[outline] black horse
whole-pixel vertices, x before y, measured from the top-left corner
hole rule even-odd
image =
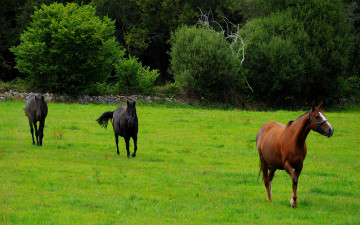
[[[130,157],[129,144],[130,138],[132,138],[134,142],[134,152],[131,157],[136,157],[137,145],[138,121],[136,112],[135,101],[131,102],[132,101],[127,101],[127,107],[119,106],[115,111],[111,112],[109,111],[104,113],[96,120],[99,124],[105,128],[107,128],[108,120],[112,118],[113,131],[114,129],[117,149],[117,153],[119,156],[118,135],[124,137],[126,145],[127,155],[128,159]]]
[[[33,126],[35,128],[35,132],[37,144],[38,146],[42,146],[43,133],[45,121],[48,112],[48,108],[43,96],[40,94],[30,94],[26,102],[26,105],[24,109],[25,113],[29,120],[30,130],[32,135],[33,145],[35,145],[34,136],[33,132],[34,132]],[[39,131],[37,128],[37,124],[38,120],[40,122],[39,127]]]

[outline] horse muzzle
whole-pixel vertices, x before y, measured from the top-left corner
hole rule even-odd
[[[328,127],[328,131],[327,129],[324,133],[325,136],[330,137],[333,135],[334,131],[334,130],[331,126],[329,129]]]
[[[134,120],[128,120],[128,126],[129,128],[133,128],[135,123],[134,124]]]

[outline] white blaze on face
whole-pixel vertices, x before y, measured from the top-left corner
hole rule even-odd
[[[320,111],[319,114],[322,119],[323,122],[324,120],[325,122],[326,118]],[[327,120],[326,123],[331,129],[332,131],[333,129],[331,125]]]

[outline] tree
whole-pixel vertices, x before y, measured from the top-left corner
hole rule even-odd
[[[237,61],[233,56],[225,37],[220,33],[218,33],[211,29],[207,29],[199,28],[195,26],[191,27],[184,26],[176,31],[171,38],[173,40],[170,54],[171,58],[171,71],[174,76],[176,82],[198,98],[223,102],[233,100],[236,87],[239,81],[237,70]]]
[[[196,24],[198,14],[200,8],[207,12],[212,11],[211,18],[222,23],[222,18],[226,17],[237,24],[254,15],[258,7],[253,7],[255,5],[264,5],[252,3],[258,0],[247,1],[229,0],[195,0],[191,1],[179,0],[180,1],[167,0],[92,0],[90,4],[96,6],[99,15],[108,15],[111,19],[116,19],[118,40],[127,48],[129,54],[137,57],[146,65],[159,70],[160,74],[159,80],[164,81],[172,80],[173,78],[168,72],[169,60],[167,52],[170,50],[170,39],[171,33],[181,26],[186,25],[190,26]],[[246,9],[251,7],[254,8],[251,13]],[[245,12],[248,16],[244,16]]]
[[[89,4],[96,8],[96,13],[100,16],[107,16],[115,21],[116,29],[115,35],[122,46],[126,46],[125,36],[133,26],[139,23],[141,16],[140,12],[138,8],[138,5],[135,0],[91,0]]]
[[[159,74],[157,70],[152,70],[147,66],[143,66],[141,62],[138,62],[138,59],[134,57],[129,57],[129,59],[120,60],[117,62],[115,64],[116,79],[117,81],[114,86],[114,92],[124,94],[149,94],[153,92],[153,85],[155,81]]]
[[[310,38],[310,42],[307,47],[307,51],[304,53],[303,58],[305,62],[307,76],[309,87],[307,95],[307,101],[309,102],[316,98],[315,100],[322,100],[328,103],[335,103],[341,97],[344,82],[344,77],[348,68],[353,50],[353,38],[351,35],[351,27],[346,20],[344,3],[340,0],[314,0],[310,1],[302,0],[296,2],[295,6],[288,9],[296,20],[302,21],[305,31]]]
[[[12,47],[11,51],[15,54],[17,63],[16,68],[21,72],[26,74],[32,88],[42,91],[49,91],[72,94],[74,95],[82,93],[88,88],[96,82],[100,82],[105,80],[113,69],[112,64],[124,55],[114,36],[115,29],[113,21],[106,17],[101,19],[95,15],[95,9],[88,5],[80,6],[74,3],[68,3],[65,7],[63,4],[55,3],[48,6],[42,5],[40,9],[36,9],[32,17],[32,21],[25,32],[20,37],[21,43],[16,47]]]
[[[11,46],[18,45],[20,41],[20,35],[23,31],[29,24],[31,21],[31,16],[34,12],[34,6],[41,6],[41,4],[51,4],[52,2],[56,2],[56,0],[19,0],[15,1],[11,0],[1,0],[0,15],[0,80],[9,81],[20,75],[18,70],[14,69],[15,63],[14,59],[15,57],[13,53],[9,49]],[[58,2],[75,2],[87,4],[87,0],[63,0]]]
[[[254,90],[257,100],[276,106],[297,106],[301,104],[307,104],[313,100],[334,103],[342,96],[343,78],[347,69],[352,49],[351,45],[350,26],[346,23],[343,5],[341,1],[331,1],[315,0],[311,1],[301,0],[292,4],[284,11],[273,13],[267,17],[252,20],[243,32],[251,33],[248,38],[247,59],[244,63],[246,74]]]

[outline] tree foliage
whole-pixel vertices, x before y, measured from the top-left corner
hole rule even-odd
[[[74,3],[70,3],[65,6],[63,4],[55,3],[48,6],[42,5],[40,9],[37,9],[32,17],[33,20],[26,31],[20,36],[21,44],[11,49],[16,56],[16,68],[22,73],[27,74],[32,87],[37,90],[69,93],[76,94],[84,92],[88,86],[95,82],[100,82],[106,79],[112,70],[112,65],[114,61],[123,56],[124,52],[120,48],[115,39],[114,35],[115,29],[113,21],[106,17],[101,19],[95,15],[95,9],[88,5],[80,6]]]
[[[246,10],[252,7],[250,2],[230,0],[197,0],[191,1],[181,0],[177,1],[169,0],[131,0],[127,1],[107,0],[92,0],[91,4],[97,7],[100,15],[109,15],[109,17],[116,20],[118,31],[118,39],[127,49],[130,55],[136,56],[147,65],[160,70],[160,81],[166,81],[174,79],[168,72],[169,60],[167,52],[170,50],[170,39],[171,33],[181,26],[186,25],[190,26],[196,24],[197,17],[202,9],[207,12],[211,12],[211,17],[223,25],[223,17],[226,17],[237,23],[243,22],[251,15],[255,14],[256,9]]]
[[[31,16],[34,12],[34,7],[40,7],[42,3],[49,5],[56,0],[15,0],[17,1],[9,0],[1,0],[0,15],[0,80],[9,81],[19,76],[21,76],[17,70],[13,68],[15,65],[14,59],[14,55],[9,49],[11,46],[18,45],[20,41],[20,35],[25,29],[31,21]],[[86,4],[89,0],[62,0],[56,2],[74,2]]]
[[[176,82],[195,95],[209,100],[224,101],[231,99],[238,79],[237,66],[237,61],[232,55],[229,45],[224,36],[210,29],[199,28],[195,26],[191,27],[184,26],[176,31],[172,37],[172,46],[170,54],[171,58],[171,70]]]
[[[342,85],[342,79],[345,75],[352,49],[351,43],[350,28],[345,19],[342,2],[338,1],[322,1],[318,0],[310,1],[303,0],[296,3],[285,11],[274,13],[267,17],[253,20],[246,28],[250,34],[249,39],[251,43],[247,50],[247,58],[244,64],[244,68],[258,99],[267,103],[279,106],[290,105],[295,105],[316,100],[321,100],[327,102],[334,102],[341,95]]]
[[[153,89],[153,85],[156,79],[159,75],[158,70],[152,70],[147,66],[143,66],[141,62],[138,62],[138,59],[134,57],[130,57],[129,59],[120,60],[115,63],[116,78],[117,82],[114,86],[114,93],[119,94],[119,93],[124,94],[148,94],[152,93]]]
[[[242,97],[280,106],[291,104],[306,104],[313,99],[334,102],[344,96],[354,95],[360,75],[359,36],[360,7],[358,2],[353,0],[287,0],[271,1],[249,0],[195,0],[191,1],[149,0],[23,0],[17,1],[3,0],[0,10],[0,79],[6,81],[25,75],[32,81],[32,88],[57,92],[81,92],[93,90],[95,82],[107,85],[113,84],[114,76],[105,82],[106,78],[115,65],[119,66],[119,62],[136,66],[142,64],[158,70],[157,85],[174,80],[173,74],[169,73],[170,60],[169,55],[172,32],[185,25],[192,26],[198,21],[200,12],[208,15],[211,21],[217,21],[210,26],[218,32],[229,28],[223,18],[239,27],[247,24],[243,32],[248,35],[244,64],[238,68],[247,78],[254,92]],[[101,20],[107,28],[100,26],[98,22],[89,23],[84,12],[71,16],[71,12],[65,13],[60,7],[49,15],[55,21],[35,15],[31,17],[36,6],[36,15],[42,10],[41,4],[49,5],[55,2],[64,4],[71,2],[81,4],[80,8],[86,8],[89,17],[105,18]],[[126,46],[129,63],[118,59],[125,54],[118,46]],[[40,29],[36,28],[41,22],[33,22],[38,18],[44,22]],[[17,44],[19,48],[12,48],[13,54],[8,48]],[[243,78],[236,82],[242,87]],[[93,86],[81,85],[86,82]],[[15,57],[18,64],[15,70]],[[99,27],[91,30],[90,26]],[[112,30],[109,36],[107,29]],[[24,61],[26,57],[32,61]],[[71,35],[74,31],[78,36]]]

